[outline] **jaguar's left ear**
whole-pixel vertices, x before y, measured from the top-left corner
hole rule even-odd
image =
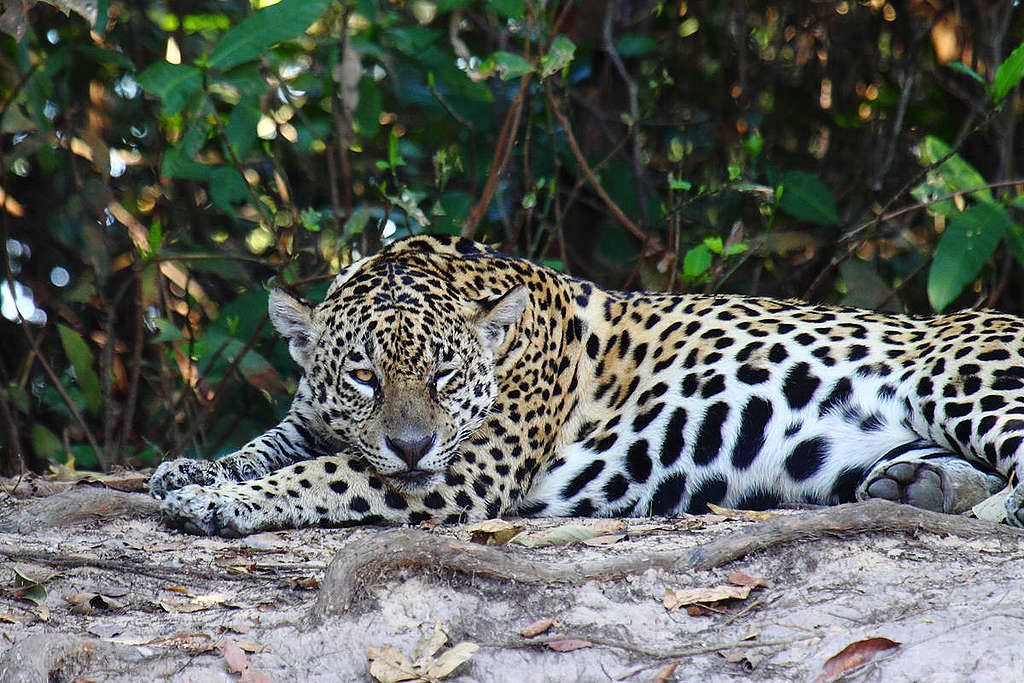
[[[529,298],[528,291],[524,285],[517,285],[495,300],[479,302],[481,310],[473,321],[484,342],[485,346],[493,350],[502,344],[506,337],[509,327],[520,319],[526,308]]]
[[[270,318],[274,326],[281,335],[289,340],[289,350],[292,357],[303,369],[307,369],[310,354],[312,350],[312,336],[311,307],[282,289],[276,288],[269,293],[268,305]]]

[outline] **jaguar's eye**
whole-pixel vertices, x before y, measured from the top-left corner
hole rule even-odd
[[[363,384],[370,385],[376,385],[376,375],[370,368],[359,368],[350,372],[350,375],[357,381]]]

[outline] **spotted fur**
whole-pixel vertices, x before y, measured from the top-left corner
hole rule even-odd
[[[1024,324],[1016,317],[977,310],[936,317],[910,317],[760,298],[613,292],[459,238],[415,237],[395,243],[339,275],[322,303],[312,308],[279,290],[270,295],[271,318],[305,373],[286,419],[239,451],[212,464],[183,459],[162,464],[149,483],[169,524],[197,533],[240,535],[263,529],[321,524],[451,522],[507,515],[641,516],[706,511],[708,503],[759,510],[788,502],[833,504],[876,495],[955,512],[1024,473]],[[1024,493],[1019,485],[1007,503],[1010,521],[1024,523]]]

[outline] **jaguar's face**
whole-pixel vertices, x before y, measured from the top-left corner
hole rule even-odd
[[[479,428],[496,399],[498,389],[493,351],[504,342],[508,328],[518,320],[528,302],[525,287],[516,287],[495,301],[459,301],[439,279],[418,290],[404,285],[399,295],[391,296],[386,278],[369,273],[350,278],[343,286],[333,289],[325,302],[312,309],[279,290],[272,292],[270,309],[275,326],[290,340],[291,353],[305,370],[312,403],[306,413],[315,416],[323,432],[336,439],[342,448],[354,450],[400,491],[431,488],[439,483],[463,440]]]

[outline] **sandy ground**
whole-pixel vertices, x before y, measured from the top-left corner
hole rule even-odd
[[[378,676],[397,651],[411,660],[420,637],[434,635],[433,652],[413,672],[456,681],[756,680],[1019,681],[1024,675],[1024,533],[974,520],[923,513],[885,503],[784,513],[766,522],[715,516],[603,521],[594,540],[540,548],[477,544],[469,527],[311,529],[266,533],[239,540],[190,537],[161,528],[154,503],[143,495],[82,486],[48,497],[0,499],[0,681],[334,681],[371,680],[368,652],[376,657]],[[736,572],[764,580],[744,597],[669,610],[662,604],[667,591],[728,586],[745,581]],[[571,524],[593,528],[595,520],[540,520],[516,522],[534,536]],[[900,643],[853,667],[860,649],[885,642]],[[545,618],[557,623],[533,638],[521,636],[523,628]],[[825,664],[852,643],[868,640],[834,663]],[[852,509],[857,518],[834,525]],[[444,665],[463,662],[449,675]],[[477,531],[476,541],[495,537]]]

